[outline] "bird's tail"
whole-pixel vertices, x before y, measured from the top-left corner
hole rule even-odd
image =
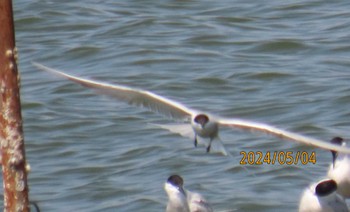
[[[214,138],[211,144],[211,150],[209,151],[214,152],[219,152],[223,154],[225,156],[232,156],[227,150],[222,141],[219,137],[215,137],[217,138]]]

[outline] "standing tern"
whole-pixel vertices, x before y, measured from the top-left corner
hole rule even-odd
[[[162,114],[174,119],[185,121],[191,123],[186,126],[192,126],[194,144],[196,147],[199,138],[209,139],[206,149],[209,153],[211,149],[211,145],[214,140],[219,142],[215,142],[225,156],[227,152],[224,147],[218,136],[219,126],[223,126],[243,129],[248,130],[255,130],[274,135],[275,136],[311,145],[325,149],[346,153],[350,153],[350,149],[319,140],[283,130],[263,123],[259,123],[240,119],[230,118],[225,118],[213,115],[203,112],[191,109],[177,102],[148,91],[142,90],[120,85],[114,85],[81,78],[70,75],[49,67],[33,62],[34,66],[41,70],[53,73],[77,83],[83,86],[94,89],[99,93],[111,96],[129,104],[147,108],[154,112]],[[191,133],[186,133],[181,130],[185,129],[183,124],[181,125],[158,125],[164,128],[182,135],[190,135]]]
[[[300,201],[299,208],[299,212],[349,212],[348,208],[343,197],[336,192],[339,188],[334,180],[326,179],[312,185],[304,191]]]
[[[168,196],[169,200],[166,208],[166,212],[213,212],[213,210],[209,204],[201,194],[193,192],[186,190],[183,186],[184,182],[181,176],[177,175],[171,175],[168,179],[164,186],[164,188]]]
[[[336,182],[338,186],[338,190],[337,192],[345,198],[350,198],[350,159],[348,155],[336,152],[337,151],[330,151],[332,152],[333,160],[332,164],[330,166],[328,173],[328,177]],[[331,140],[331,143],[339,145],[344,147],[346,146],[346,142],[340,137],[336,137]]]

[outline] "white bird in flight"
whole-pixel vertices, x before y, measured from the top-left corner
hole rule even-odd
[[[300,201],[299,208],[299,212],[349,212],[348,208],[345,201],[343,197],[336,192],[339,188],[334,180],[326,179],[312,185],[304,191]]]
[[[220,151],[225,155],[228,154],[218,136],[219,126],[223,126],[243,129],[260,131],[266,133],[279,137],[299,142],[329,150],[333,150],[350,154],[350,149],[319,140],[283,130],[263,123],[259,123],[240,119],[219,117],[208,113],[189,108],[177,102],[148,91],[133,88],[120,85],[114,85],[81,78],[70,75],[49,67],[33,62],[34,66],[41,70],[47,71],[68,79],[83,86],[94,89],[99,93],[111,96],[129,104],[147,108],[154,112],[158,112],[171,118],[186,122],[191,124],[161,125],[155,125],[169,130],[172,132],[181,134],[183,136],[192,137],[194,140],[194,145],[197,146],[197,141],[205,142],[205,139],[209,139],[206,149],[209,153],[213,142],[216,146],[216,149]]]
[[[328,173],[328,177],[336,182],[338,186],[338,190],[337,192],[345,198],[350,198],[350,159],[348,155],[336,152],[337,151],[330,151],[332,152],[333,160],[332,164],[330,166]],[[344,147],[346,146],[346,142],[340,137],[336,137],[331,140],[331,143]]]
[[[164,186],[164,188],[168,196],[169,200],[166,208],[166,212],[213,212],[213,209],[201,194],[193,192],[186,190],[183,186],[184,182],[181,176],[177,175],[171,175],[168,179]]]

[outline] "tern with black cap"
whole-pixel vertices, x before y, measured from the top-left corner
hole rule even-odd
[[[184,182],[182,177],[178,175],[171,175],[168,179],[164,186],[164,188],[168,196],[169,200],[166,208],[166,212],[214,212],[211,206],[201,194],[197,193],[184,189]]]
[[[333,159],[328,171],[328,177],[336,182],[338,186],[338,193],[344,197],[345,198],[350,198],[350,160],[349,155],[340,153],[336,151],[332,151],[331,150]],[[344,139],[340,137],[336,137],[331,140],[331,143],[344,147],[346,146],[346,143]]]
[[[336,192],[338,188],[337,184],[334,180],[330,179],[324,179],[312,185],[305,190],[301,198],[299,206],[299,212],[349,212],[348,208],[345,201],[343,197]]]

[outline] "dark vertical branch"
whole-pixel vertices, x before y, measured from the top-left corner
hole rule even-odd
[[[28,193],[27,176],[25,156],[22,123],[19,87],[19,77],[17,67],[17,53],[15,45],[15,41],[13,17],[12,4],[11,0],[0,0],[0,79],[0,109],[1,113],[0,118],[0,140],[1,148],[4,194],[4,211],[13,212],[21,211],[25,212],[29,211],[28,204]]]

